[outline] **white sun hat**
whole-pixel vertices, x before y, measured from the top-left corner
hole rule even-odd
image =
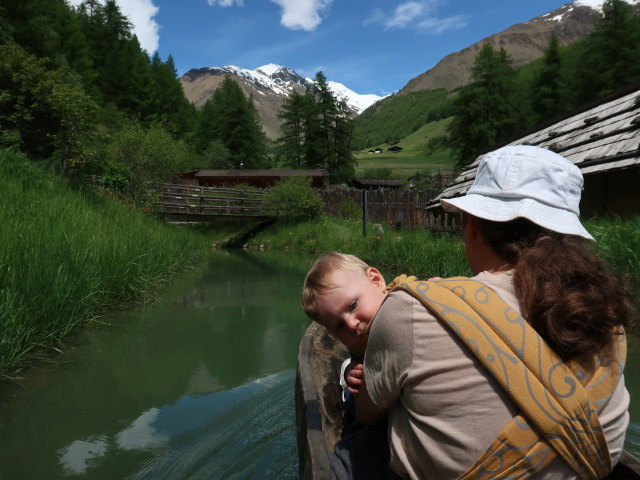
[[[504,147],[484,155],[478,166],[474,183],[465,196],[440,200],[441,206],[448,211],[463,211],[480,218],[500,222],[523,218],[555,232],[580,236],[593,241],[593,238],[582,225],[579,219],[579,204],[584,182],[580,169],[564,157],[545,149],[532,146],[519,145]]]

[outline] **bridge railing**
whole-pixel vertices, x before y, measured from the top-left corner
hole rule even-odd
[[[154,203],[157,213],[172,214],[184,214],[238,217],[267,217],[266,191],[254,190],[241,190],[229,188],[222,188],[161,183],[156,185],[159,195],[158,200]]]

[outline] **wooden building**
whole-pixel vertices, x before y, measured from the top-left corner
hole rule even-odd
[[[230,187],[241,184],[245,184],[258,188],[267,188],[272,186],[280,179],[289,177],[300,176],[311,178],[313,188],[323,188],[328,179],[329,175],[326,169],[303,170],[291,169],[241,169],[225,170],[201,169],[180,173],[178,177],[179,182],[186,185],[194,185],[214,187]]]
[[[582,219],[609,214],[623,216],[640,214],[640,167],[640,88],[636,87],[605,98],[598,103],[554,122],[543,128],[508,143],[508,145],[533,145],[551,150],[567,158],[579,167],[584,177],[584,189],[580,206]],[[452,198],[464,195],[473,183],[481,156],[463,170],[460,175],[431,202],[427,208],[429,212],[428,227],[436,229],[458,228],[459,224],[458,215],[446,214],[438,202],[443,198]]]

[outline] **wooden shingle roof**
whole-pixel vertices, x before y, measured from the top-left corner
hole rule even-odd
[[[565,157],[578,166],[584,176],[630,168],[640,168],[640,88],[598,104],[509,143],[508,145],[533,145],[551,150]],[[474,182],[477,166],[482,158],[482,155],[462,171],[460,175],[430,204],[428,208],[438,208],[440,199],[457,197],[465,194]]]

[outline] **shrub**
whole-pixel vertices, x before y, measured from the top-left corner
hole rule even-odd
[[[290,220],[307,219],[317,217],[323,212],[323,203],[319,194],[312,189],[311,184],[311,179],[308,177],[290,177],[281,180],[268,191],[267,196],[268,207],[267,210],[269,214],[284,220]]]

